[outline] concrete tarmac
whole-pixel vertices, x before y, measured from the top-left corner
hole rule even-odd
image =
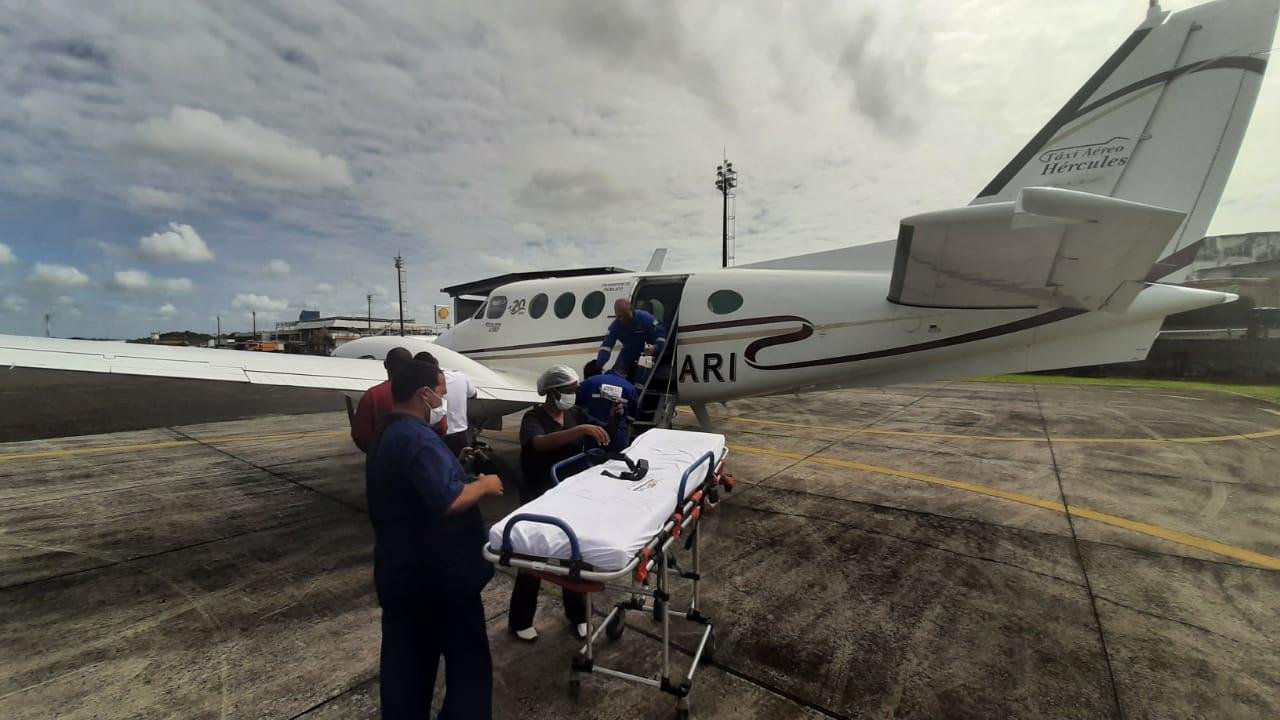
[[[1280,406],[1224,393],[963,383],[941,383],[756,400],[712,408],[731,444],[730,465],[740,485],[704,523],[704,604],[717,625],[717,657],[696,679],[692,697],[697,717],[1271,718],[1280,711]],[[0,449],[0,715],[7,718],[377,718],[378,613],[371,584],[371,534],[363,507],[362,457],[349,442],[340,397],[327,395],[332,411],[204,422],[224,384],[191,383],[178,395],[140,383],[113,433],[103,417],[70,417],[60,426],[75,435],[49,440],[41,429]],[[575,646],[554,596],[542,599],[536,645],[518,644],[505,633],[509,579],[501,573],[485,592],[495,666],[496,716],[504,718],[623,718],[672,716],[674,702],[654,689],[589,677],[577,705],[566,694],[568,662]],[[603,662],[652,673],[659,649],[652,620],[633,612],[624,638],[604,650]],[[307,409],[277,398],[230,410],[250,415]],[[11,398],[42,395],[39,381],[0,386]],[[515,492],[481,508],[491,521],[511,511]],[[514,459],[512,432],[488,433],[490,443]],[[173,413],[143,429],[149,408],[163,404]],[[94,385],[85,380],[77,392],[94,404]]]

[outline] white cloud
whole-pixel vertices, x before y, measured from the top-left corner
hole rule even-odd
[[[60,189],[61,183],[55,174],[47,168],[36,166],[21,166],[12,170],[13,182],[20,190],[33,194],[47,194]]]
[[[127,290],[134,291],[150,289],[151,284],[151,279],[148,273],[144,271],[136,269],[130,269],[115,272],[113,282],[116,287]]]
[[[21,296],[13,294],[7,294],[0,303],[0,309],[7,313],[20,313],[24,311],[27,303],[26,299]]]
[[[183,277],[173,278],[155,278],[145,271],[136,268],[114,272],[113,285],[121,289],[129,291],[160,290],[173,293],[181,293],[190,292],[194,286],[193,282],[188,278]]]
[[[181,277],[175,278],[166,278],[156,279],[156,287],[164,291],[174,293],[184,293],[189,292],[194,288],[194,284],[189,278]]]
[[[12,263],[16,261],[16,257],[8,245],[0,242],[0,265]]]
[[[58,297],[55,301],[55,305],[62,307],[72,307],[75,303],[75,299],[67,295],[63,295]]]
[[[271,259],[265,266],[264,270],[269,275],[280,277],[289,275],[291,268],[287,262],[281,259]]]
[[[56,264],[36,263],[28,277],[28,281],[34,284],[40,284],[55,287],[73,287],[86,285],[90,283],[89,277],[75,267],[71,266]]]
[[[284,134],[242,116],[227,120],[210,111],[175,105],[167,117],[151,118],[136,127],[136,141],[139,147],[151,153],[180,162],[214,168],[227,172],[242,183],[258,188],[307,192],[350,187],[353,183],[346,161],[333,155],[325,155]]]
[[[155,188],[135,185],[128,188],[127,199],[130,206],[137,210],[161,209],[172,210],[181,209],[187,206],[187,201],[183,196]]]
[[[282,299],[274,299],[268,296],[251,293],[243,293],[235,296],[232,303],[234,308],[246,311],[255,311],[262,313],[279,314],[288,309],[289,301]]]
[[[205,243],[192,226],[170,222],[170,230],[153,234],[139,239],[139,252],[148,259],[167,262],[202,262],[214,260],[214,256]]]
[[[171,303],[164,303],[157,311],[157,316],[164,318],[171,318],[177,315],[177,308]]]
[[[328,294],[333,292],[335,290],[331,284],[322,282],[316,285],[313,289],[315,293],[320,294]]]

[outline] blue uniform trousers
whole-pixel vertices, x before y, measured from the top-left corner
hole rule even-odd
[[[482,600],[479,592],[451,592],[446,590],[423,597],[421,604],[407,605],[383,610],[380,688],[382,718],[389,720],[429,718],[439,660],[443,654],[446,666],[445,697],[439,717],[443,720],[480,718],[486,720],[492,716],[492,665]]]

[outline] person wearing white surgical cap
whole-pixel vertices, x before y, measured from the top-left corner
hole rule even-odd
[[[520,430],[522,482],[520,497],[522,505],[531,502],[552,487],[551,468],[557,463],[581,452],[587,447],[605,447],[609,442],[608,434],[581,408],[574,404],[580,378],[576,371],[566,365],[557,365],[542,373],[537,382],[537,392],[545,397],[545,401],[531,408],[523,417]],[[508,618],[510,632],[519,639],[529,642],[537,640],[537,633],[533,626],[537,608],[540,580],[522,571],[516,577],[511,598]],[[565,612],[577,636],[584,640],[587,631],[585,598],[580,594],[565,590],[563,594]]]

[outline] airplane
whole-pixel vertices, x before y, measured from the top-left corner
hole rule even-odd
[[[465,371],[479,391],[472,416],[489,422],[538,402],[535,378],[554,363],[579,367],[596,354],[617,298],[649,302],[669,331],[669,340],[642,392],[655,398],[658,423],[669,423],[677,405],[690,405],[704,427],[711,427],[707,403],[786,393],[1056,369],[1144,359],[1166,315],[1236,300],[1234,295],[1161,283],[1190,263],[1224,189],[1256,100],[1280,13],[1280,0],[1219,0],[1170,14],[1154,3],[1143,22],[1029,142],[964,206],[904,218],[896,239],[729,269],[663,273],[659,262],[642,272],[512,282],[493,291],[475,315],[431,341],[413,337],[371,337],[344,344],[331,359],[0,335],[0,365],[231,381],[360,392],[385,379],[379,360],[394,346],[431,351],[445,368]]]

